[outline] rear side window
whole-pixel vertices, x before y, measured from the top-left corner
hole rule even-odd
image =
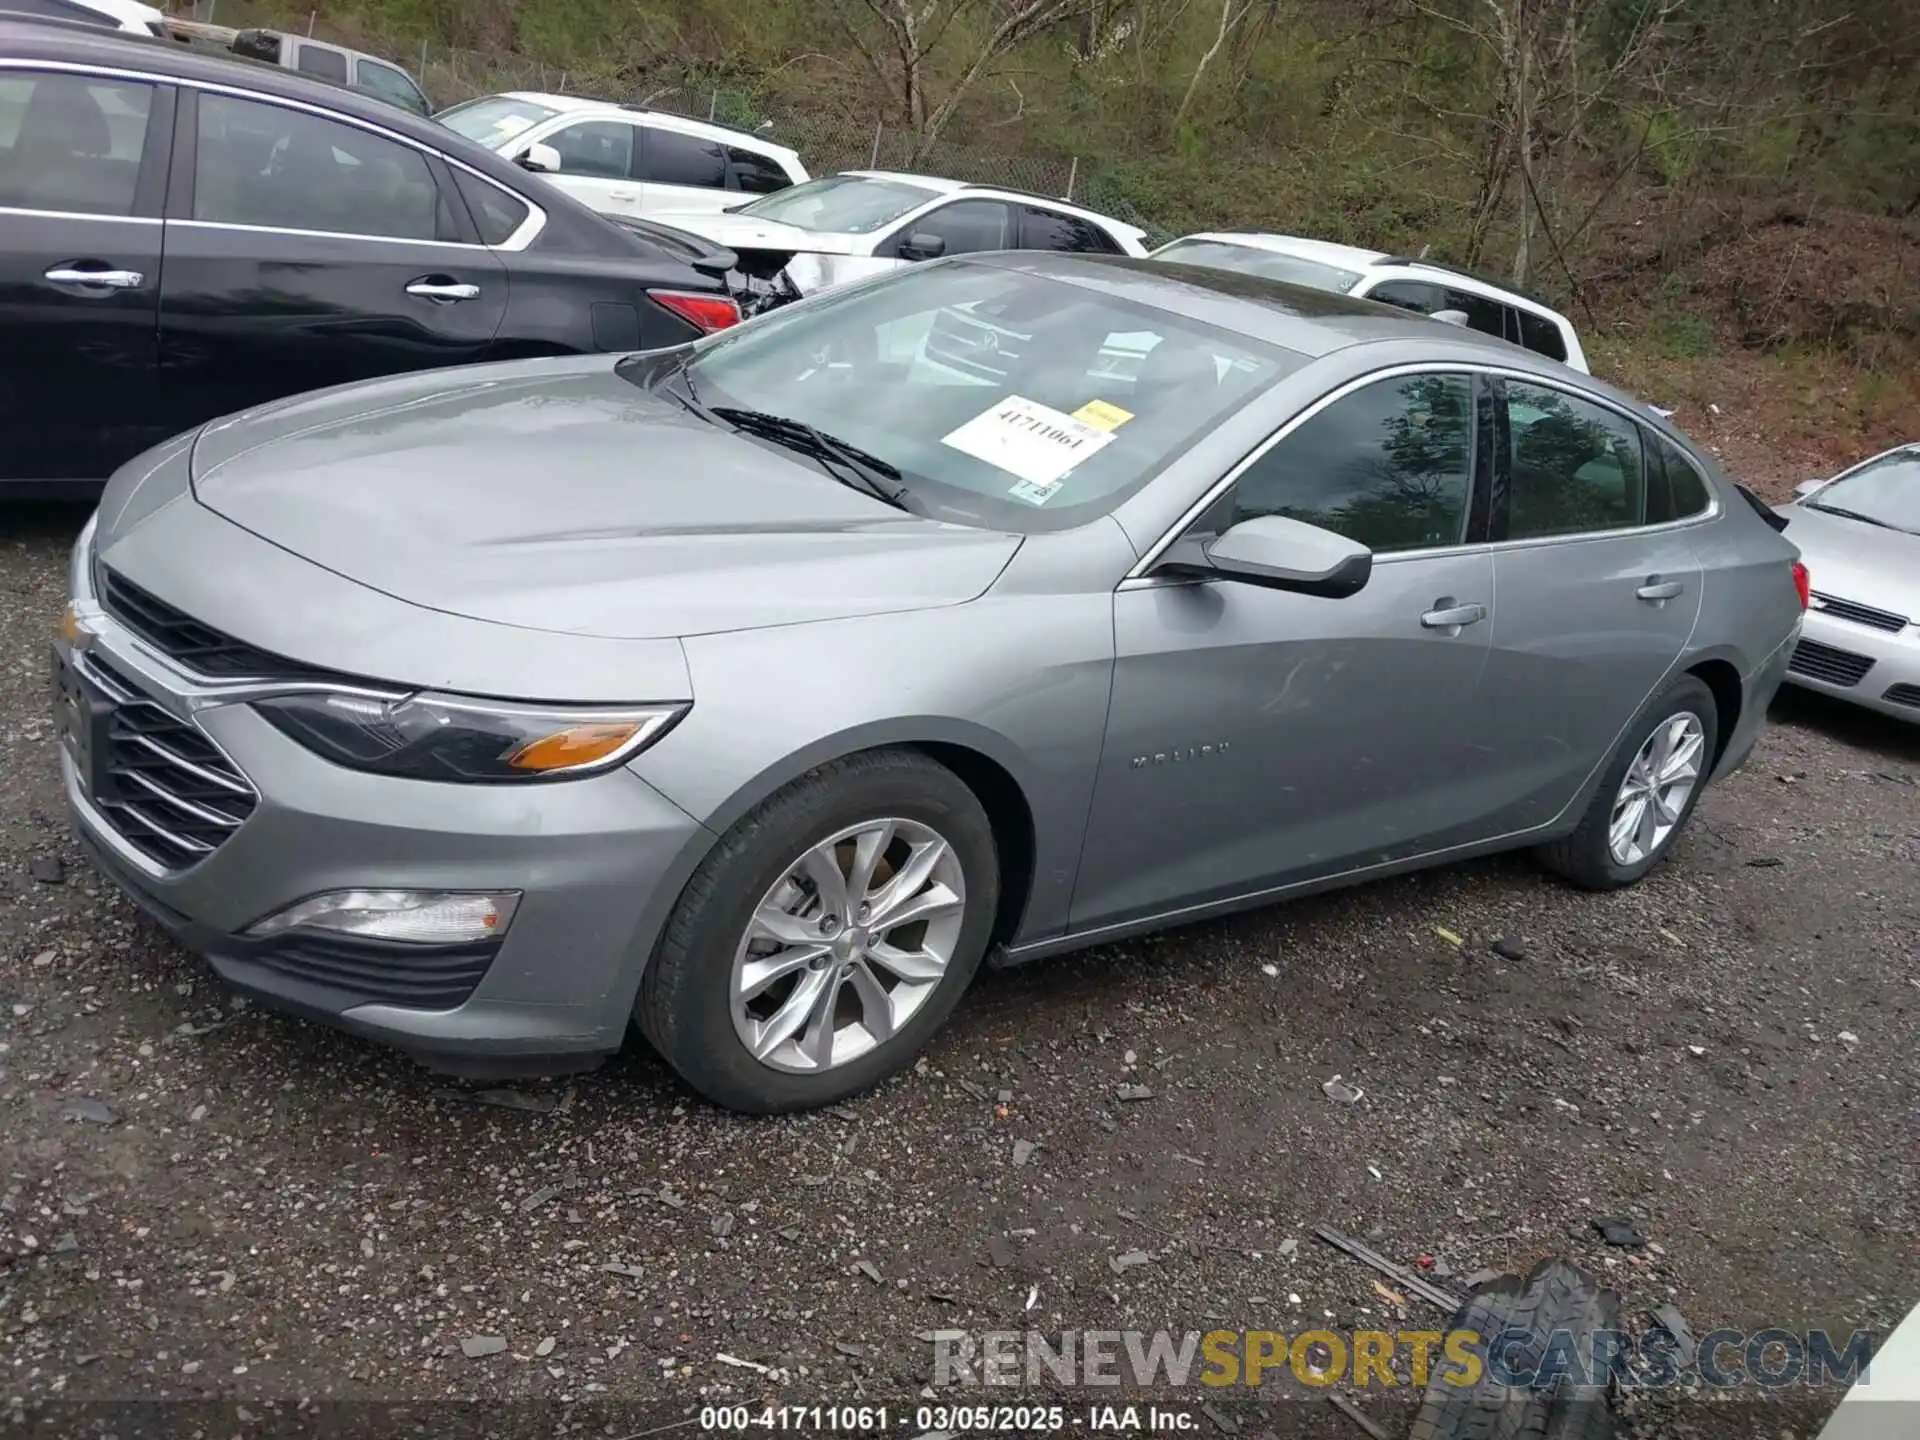
[[[345,53],[309,43],[300,43],[296,58],[296,67],[299,71],[333,83],[343,85],[347,83],[348,65]]]
[[[780,164],[770,157],[748,149],[729,146],[724,149],[731,179],[730,188],[753,194],[769,194],[786,188],[792,183],[791,178]]]
[[[1505,538],[1516,540],[1612,530],[1640,525],[1646,513],[1641,427],[1614,412],[1554,389],[1510,382],[1505,386],[1509,434],[1509,519]]]
[[[1687,518],[1702,513],[1710,506],[1710,496],[1706,482],[1689,459],[1665,438],[1651,432],[1643,432],[1648,459],[1647,524],[1658,524]]]
[[[1458,310],[1466,314],[1468,328],[1503,339],[1514,339],[1517,334],[1517,323],[1509,325],[1511,313],[1509,307],[1491,299],[1472,292],[1449,288],[1444,290],[1444,309]]]
[[[1520,328],[1519,341],[1525,348],[1564,363],[1568,357],[1564,336],[1558,324],[1546,318],[1525,310],[1516,310]]]
[[[640,178],[653,183],[716,189],[726,189],[728,172],[727,148],[717,142],[664,129],[648,129],[644,135]]]
[[[1118,253],[1118,248],[1101,228],[1085,219],[1033,205],[1020,205],[1019,210],[1020,240],[1021,248],[1061,252],[1107,254]]]
[[[410,78],[396,68],[362,58],[358,63],[356,71],[359,88],[376,97],[423,115],[429,111],[424,97]]]
[[[530,212],[527,203],[498,186],[455,167],[452,173],[484,243],[491,246],[505,244],[526,220]]]
[[[27,209],[122,217],[132,214],[145,143],[152,90],[144,84],[60,74],[38,74],[0,71],[0,205]]]

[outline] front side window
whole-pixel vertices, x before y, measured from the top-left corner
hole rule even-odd
[[[343,85],[347,83],[348,64],[345,53],[310,43],[301,43],[298,49],[295,67],[300,71],[331,83]]]
[[[1305,362],[1301,355],[1049,277],[938,261],[777,311],[701,346],[683,372],[690,394],[702,407],[751,409],[805,422],[898,468],[910,507],[940,520],[1025,533],[1081,524],[1109,510],[1261,389]],[[936,326],[957,316],[993,336],[994,365],[952,357],[934,344]],[[621,371],[638,384],[679,384],[672,368],[640,356]],[[1119,374],[1114,356],[1131,356],[1131,374]]]
[[[1366,298],[1424,315],[1430,315],[1448,308],[1445,292],[1438,286],[1418,281],[1390,281],[1376,285],[1366,293]]]
[[[1920,451],[1904,450],[1876,459],[1839,478],[1801,502],[1810,508],[1837,514],[1877,526],[1920,535]]]
[[[1306,420],[1253,463],[1234,484],[1226,511],[1210,522],[1218,531],[1255,516],[1279,515],[1342,534],[1380,554],[1458,545],[1465,539],[1474,469],[1474,381],[1460,374],[1428,374],[1379,380],[1339,399]]]
[[[1510,382],[1505,386],[1509,433],[1509,520],[1505,538],[1515,540],[1621,529],[1641,524],[1645,515],[1642,451],[1639,426],[1607,409],[1556,390]]]
[[[943,255],[959,255],[1006,249],[1012,245],[1012,217],[1010,207],[999,201],[967,200],[940,206],[912,220],[898,238],[902,242],[919,235],[932,236],[944,242]]]
[[[153,90],[146,84],[62,74],[39,74],[10,71],[0,75],[0,206],[107,216],[127,216],[133,212]]]
[[[1034,205],[1019,206],[1020,242],[1022,248],[1073,253],[1106,254],[1119,253],[1118,249],[1101,228],[1087,219]]]
[[[499,186],[455,167],[453,174],[483,243],[493,246],[505,244],[526,221],[530,212],[527,203]]]
[[[1170,243],[1153,252],[1153,259],[1237,272],[1335,293],[1349,293],[1362,277],[1358,273],[1300,257],[1255,247],[1208,239],[1184,238]]]
[[[560,155],[562,175],[625,181],[630,175],[635,130],[631,124],[615,121],[594,121],[567,126],[550,137],[547,143]]]
[[[743,205],[735,213],[815,231],[843,234],[864,234],[876,232],[939,195],[940,191],[902,181],[872,179],[848,173],[805,182]]]
[[[726,147],[715,141],[658,128],[648,130],[644,140],[643,178],[652,183],[724,190],[727,182],[728,166]]]
[[[359,87],[372,95],[420,114],[428,113],[424,97],[410,78],[397,68],[362,58],[357,65],[357,76]]]
[[[793,182],[785,169],[772,157],[739,146],[730,146],[725,149],[731,173],[731,188],[754,194],[769,194],[788,188]]]
[[[508,96],[490,96],[449,108],[434,117],[436,122],[467,138],[498,150],[527,129],[559,113],[550,107]]]
[[[300,111],[208,92],[200,96],[193,219],[276,228],[419,240],[438,239],[439,191],[422,154],[374,134]]]

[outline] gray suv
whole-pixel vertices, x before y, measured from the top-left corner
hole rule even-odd
[[[1747,756],[1801,625],[1806,579],[1793,549],[1694,448],[1643,405],[1563,365],[1380,305],[1249,278],[1123,259],[1008,253],[916,265],[668,352],[499,364],[331,389],[213,422],[124,466],[76,549],[56,659],[65,784],[77,830],[108,876],[235,987],[469,1072],[583,1067],[621,1045],[630,1017],[690,1084],[724,1106],[767,1112],[829,1103],[904,1067],[956,1006],[984,956],[1015,962],[1408,869],[1523,846],[1585,888],[1630,885],[1668,854],[1705,786]],[[957,310],[1025,341],[1004,364],[959,366],[928,340]]]

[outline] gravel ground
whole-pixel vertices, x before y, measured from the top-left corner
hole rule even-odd
[[[639,1046],[596,1074],[489,1095],[453,1086],[362,1042],[239,1004],[88,872],[66,835],[45,701],[45,650],[78,512],[14,512],[0,557],[0,1313],[0,1417],[57,1419],[82,1400],[327,1401],[625,1402],[663,1426],[714,1400],[915,1402],[931,1373],[930,1329],[1384,1326],[1397,1316],[1369,1270],[1311,1237],[1326,1222],[1451,1279],[1564,1253],[1619,1287],[1629,1315],[1670,1300],[1695,1328],[1888,1328],[1919,1300],[1920,733],[1788,696],[1748,769],[1709,795],[1672,863],[1635,891],[1600,898],[1572,892],[1516,858],[1447,869],[985,978],[915,1072],[827,1114],[752,1122],[703,1107]],[[1670,1392],[1629,1405],[1634,1434],[1808,1434],[1833,1397],[1739,1391],[1730,1405]],[[1362,1434],[1297,1385],[1250,1426],[1218,1404],[1196,1424]],[[1609,1249],[1591,1221],[1629,1215],[1653,1244]],[[1361,1399],[1396,1434],[1406,1414],[1376,1390]],[[1322,1093],[1336,1074],[1365,1091],[1353,1104]],[[1413,1299],[1407,1319],[1429,1329],[1444,1317]]]

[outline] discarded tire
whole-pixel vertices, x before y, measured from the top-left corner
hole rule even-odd
[[[1552,1259],[1539,1263],[1528,1276],[1505,1275],[1479,1288],[1453,1317],[1449,1329],[1471,1331],[1478,1337],[1462,1347],[1480,1360],[1481,1374],[1474,1385],[1457,1384],[1458,1374],[1443,1366],[1431,1379],[1410,1433],[1410,1440],[1614,1440],[1615,1425],[1604,1344],[1596,1367],[1594,1339],[1598,1332],[1620,1330],[1620,1297],[1565,1260]],[[1567,1377],[1550,1386],[1511,1382],[1564,1366]],[[1499,1347],[1503,1365],[1489,1365],[1489,1350]],[[1549,1351],[1558,1347],[1560,1354],[1549,1361]]]

